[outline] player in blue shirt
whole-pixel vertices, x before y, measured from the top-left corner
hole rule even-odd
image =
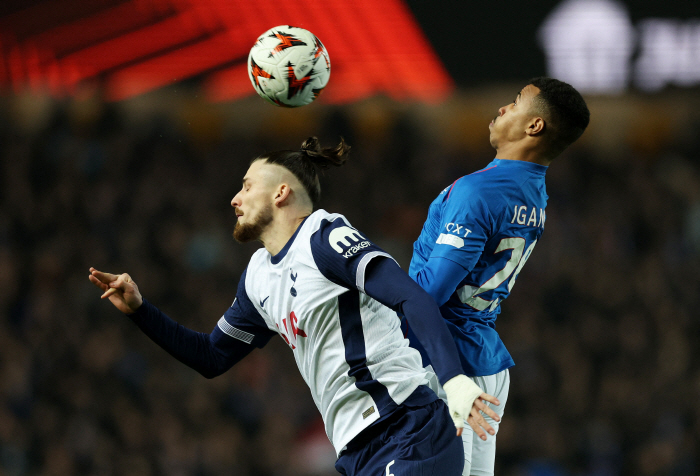
[[[435,299],[457,345],[464,371],[487,393],[495,395],[501,403],[496,412],[502,417],[509,386],[509,368],[515,364],[497,333],[495,323],[500,310],[500,303],[508,297],[520,272],[541,237],[545,226],[547,197],[545,183],[545,174],[550,163],[583,133],[589,122],[589,111],[581,95],[569,84],[550,78],[535,78],[519,92],[513,102],[499,109],[498,114],[489,125],[491,145],[496,149],[496,158],[483,169],[458,179],[442,191],[429,207],[428,216],[414,249],[408,274]],[[485,439],[473,439],[473,432],[464,432],[465,467],[463,475],[493,476],[495,456],[495,435]],[[430,362],[408,321],[407,332],[412,345],[420,350],[426,365]],[[489,421],[497,431],[499,422]]]
[[[258,240],[265,245],[254,254],[240,280],[234,301],[219,319],[211,334],[196,332],[179,325],[142,297],[137,286],[128,274],[108,274],[91,268],[89,279],[150,338],[176,358],[209,378],[222,374],[256,348],[278,335],[286,342],[324,420],[326,431],[339,456],[336,467],[345,476],[421,474],[427,476],[459,476],[464,462],[460,435],[465,419],[479,435],[492,430],[480,412],[499,418],[484,402],[499,403],[494,397],[486,394],[463,373],[456,347],[434,301],[388,255],[359,232],[341,215],[313,209],[321,193],[315,166],[342,165],[348,148],[343,142],[336,148],[322,149],[315,138],[310,138],[299,151],[277,151],[254,159],[243,181],[243,187],[231,202],[238,218],[233,237],[242,242]],[[396,312],[401,312],[421,335],[421,340],[433,362],[435,373],[424,370],[420,355],[404,338]],[[436,375],[444,385],[447,406],[429,387]]]

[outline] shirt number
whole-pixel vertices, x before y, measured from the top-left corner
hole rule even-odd
[[[480,311],[485,310],[490,307],[490,311],[495,310],[499,303],[499,298],[489,301],[482,298],[478,295],[498,288],[510,275],[510,280],[507,287],[507,292],[511,291],[518,276],[522,268],[530,256],[538,240],[536,240],[523,252],[526,242],[524,238],[519,237],[503,238],[493,254],[497,254],[507,250],[512,250],[511,256],[502,269],[498,271],[488,280],[478,288],[473,286],[465,285],[457,290],[457,294],[462,302]]]

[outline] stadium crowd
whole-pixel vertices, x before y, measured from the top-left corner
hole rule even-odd
[[[380,98],[360,106],[364,112],[320,105],[292,116],[256,102],[231,112],[192,100],[176,111],[151,113],[90,99],[70,101],[3,97],[0,117],[0,475],[253,476],[332,475],[335,457],[312,399],[283,340],[277,338],[219,378],[207,380],[168,356],[106,302],[87,279],[88,267],[131,274],[146,297],[189,328],[209,332],[234,298],[238,278],[257,244],[239,245],[230,237],[236,218],[229,204],[251,159],[263,151],[297,147],[310,134],[332,143],[342,134],[354,149],[345,167],[323,173],[321,207],[344,215],[408,269],[412,248],[433,197],[458,177],[484,167],[493,157],[485,135],[446,143],[418,119],[413,106],[398,107]],[[497,326],[514,358],[511,390],[498,439],[497,474],[511,476],[626,475],[692,475],[700,473],[700,321],[700,138],[700,121],[684,125],[689,132],[635,128],[607,153],[595,144],[596,130],[553,163],[547,177],[549,200],[545,233],[503,307]],[[271,108],[265,118],[235,117],[259,108]],[[592,124],[603,119],[592,106]]]

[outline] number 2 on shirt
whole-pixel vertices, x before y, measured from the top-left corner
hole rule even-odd
[[[478,310],[484,310],[490,307],[494,310],[499,303],[498,299],[488,301],[480,297],[479,294],[496,289],[511,275],[510,281],[508,283],[507,292],[511,291],[517,277],[530,256],[538,240],[533,241],[523,254],[526,242],[525,238],[519,237],[512,237],[510,238],[503,238],[500,242],[494,253],[495,254],[509,250],[512,250],[511,256],[502,269],[498,271],[488,280],[478,288],[472,286],[466,285],[457,290],[457,294],[462,302]]]

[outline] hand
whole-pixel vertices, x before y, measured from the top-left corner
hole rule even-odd
[[[443,387],[447,396],[449,411],[457,429],[457,436],[461,436],[463,429],[465,420],[482,440],[486,440],[485,429],[490,435],[495,435],[495,430],[488,424],[481,412],[486,414],[496,421],[500,421],[500,417],[485,403],[489,402],[495,405],[499,405],[500,403],[497,398],[485,393],[470,379],[464,375],[458,375],[444,384]]]
[[[126,314],[134,313],[143,303],[143,299],[136,284],[127,273],[117,275],[101,272],[91,267],[90,270],[89,280],[103,291],[101,298],[109,298],[110,301],[117,309]]]
[[[500,403],[496,397],[485,393],[482,393],[474,402],[470,412],[470,416],[467,418],[467,422],[482,440],[486,440],[485,430],[491,435],[495,435],[495,431],[482,415],[482,412],[486,414],[494,420],[494,421],[499,422],[500,418],[485,402],[489,402],[495,405],[499,405]],[[458,428],[457,435],[461,436],[462,431]]]

